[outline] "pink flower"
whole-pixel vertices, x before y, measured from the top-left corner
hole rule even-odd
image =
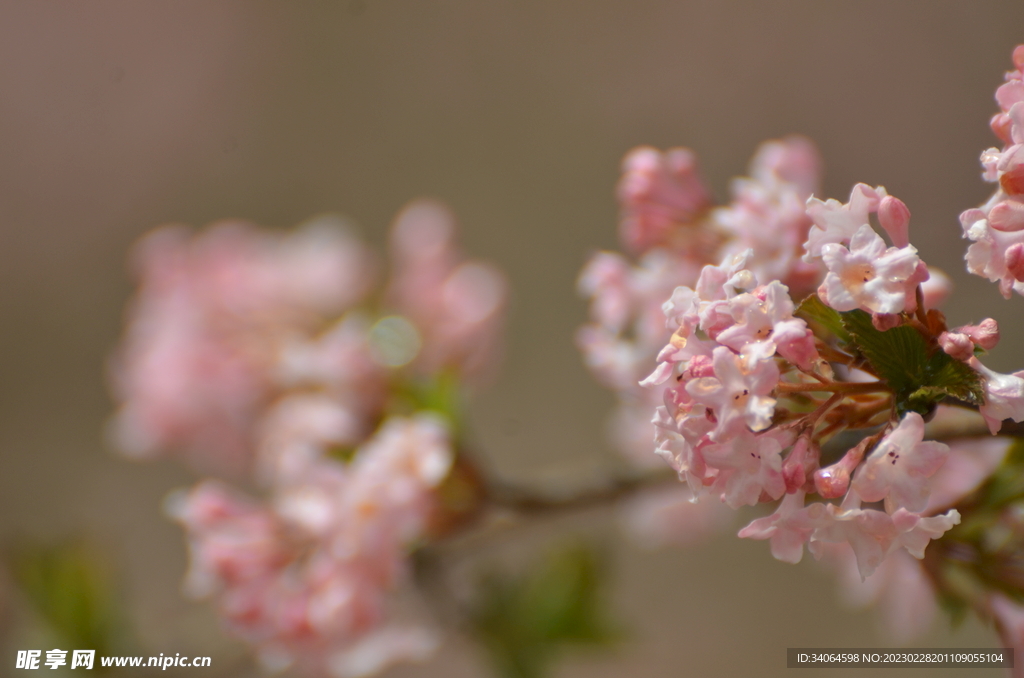
[[[969,272],[986,278],[991,281],[1000,283],[1000,292],[1008,299],[1012,290],[1021,291],[1021,278],[1024,278],[1021,251],[1024,246],[1024,222],[1009,221],[992,223],[992,214],[999,216],[1001,212],[995,209],[996,205],[1012,203],[998,191],[986,208],[966,210],[960,217],[965,237],[973,241],[967,252],[966,259]]]
[[[275,517],[257,504],[236,494],[217,482],[207,481],[198,485],[189,493],[172,495],[167,502],[167,513],[185,526],[194,537],[190,539],[191,560],[184,587],[190,594],[199,597],[210,595],[222,587],[270,576],[290,557],[282,539],[282,527]]]
[[[327,449],[356,446],[366,435],[366,425],[356,413],[325,393],[295,392],[283,398],[267,411],[261,427],[257,471],[257,477],[267,486],[285,486],[306,481],[314,469],[318,469]]]
[[[1012,441],[1010,437],[991,437],[985,438],[963,439],[951,441],[950,452],[946,461],[931,479],[932,486],[928,505],[923,514],[930,515],[954,505],[979,487],[995,470],[1002,462]],[[944,408],[940,407],[936,420],[941,417]]]
[[[1007,82],[996,91],[996,98],[1002,111],[992,119],[992,129],[1005,144],[1003,149],[990,148],[982,153],[981,159],[985,180],[998,182],[999,188],[986,204],[978,209],[968,209],[960,215],[965,237],[973,241],[967,252],[968,268],[970,272],[998,282],[1002,294],[1009,299],[1012,290],[1024,294],[1024,225],[1024,203],[1021,199],[1024,192],[1024,101],[1021,96],[1024,86],[1019,69],[1007,74]]]
[[[657,408],[652,422],[655,426],[655,453],[667,462],[689,486],[695,498],[705,491],[705,482],[712,479],[700,448],[707,434],[714,426],[705,415],[706,410],[703,405],[689,401],[680,406],[674,404],[670,410],[678,414],[672,415],[668,406]],[[689,398],[688,394],[683,390],[681,394]]]
[[[791,443],[794,435],[780,431],[771,431],[759,434],[743,429],[723,442],[705,445],[701,450],[706,463],[720,471],[711,490],[720,492],[723,501],[732,508],[738,508],[743,505],[756,505],[764,494],[776,500],[787,491],[782,472],[781,451]]]
[[[997,434],[1004,419],[1011,419],[1016,422],[1024,421],[1024,370],[1010,375],[997,373],[985,367],[976,357],[972,357],[968,362],[971,367],[981,374],[984,380],[985,396],[985,402],[979,409],[993,435]]]
[[[390,419],[347,465],[324,456],[309,459],[306,475],[276,488],[269,507],[241,497],[210,481],[169,501],[168,512],[187,529],[192,557],[187,585],[194,596],[216,596],[222,615],[232,632],[255,646],[269,668],[301,665],[312,672],[343,676],[365,675],[396,659],[422,658],[438,644],[432,632],[400,625],[388,612],[389,601],[405,581],[407,549],[425,536],[435,506],[434,491],[447,474],[453,457],[445,426],[429,416],[412,419]]]
[[[674,487],[645,491],[627,504],[623,519],[627,526],[629,535],[638,540],[641,545],[647,548],[659,548],[669,545],[693,546],[712,535],[731,521],[733,513],[719,502],[707,501],[695,502],[689,488]]]
[[[742,294],[730,300],[729,309],[736,323],[719,332],[714,338],[717,342],[738,352],[750,343],[761,342],[771,346],[770,353],[778,353],[804,369],[809,369],[812,362],[818,358],[812,334],[804,321],[793,317],[794,306],[786,287],[776,280],[767,285],[757,288],[751,293]]]
[[[440,645],[438,634],[432,630],[421,626],[414,626],[393,624],[369,633],[351,646],[331,655],[328,661],[330,675],[340,678],[361,678],[379,673],[392,664],[403,662],[421,662],[433,655]]]
[[[931,540],[937,539],[954,526],[960,523],[961,516],[956,509],[951,509],[942,515],[925,517],[902,508],[892,514],[893,524],[897,531],[897,542],[906,549],[908,553],[918,559],[923,559],[925,549]]]
[[[748,249],[741,252],[725,257],[720,265],[714,266],[709,264],[702,269],[694,289],[698,299],[704,302],[720,301],[730,299],[738,294],[751,290],[758,285],[757,279],[747,266],[754,253],[752,249]]]
[[[319,222],[288,235],[260,232],[245,224],[223,222],[196,236],[181,228],[165,228],[151,234],[137,245],[134,260],[140,288],[131,306],[126,336],[112,362],[111,385],[121,406],[110,428],[118,447],[129,455],[147,457],[176,451],[201,469],[238,474],[249,463],[254,425],[273,389],[273,368],[285,340],[314,330],[326,314],[339,313],[362,298],[372,281],[372,260],[365,248],[337,226]]]
[[[949,451],[948,445],[933,441],[923,441],[924,431],[924,419],[915,412],[908,412],[898,426],[881,440],[855,474],[852,485],[854,491],[866,502],[885,500],[886,510],[891,513],[900,507],[914,512],[924,510],[928,502],[929,490],[929,479],[943,464]]]
[[[871,575],[884,560],[897,535],[892,517],[884,512],[872,509],[844,508],[829,504],[824,506],[826,518],[812,536],[811,549],[818,556],[816,542],[835,543],[849,543],[855,555],[859,572],[863,580]]]
[[[951,279],[940,269],[928,266],[928,279],[921,283],[921,287],[924,301],[924,308],[929,309],[941,307],[948,298],[952,292],[953,286]]]
[[[1000,593],[994,593],[989,596],[988,606],[996,621],[1001,639],[1012,646],[1018,656],[1024,649],[1024,606]],[[1014,678],[1021,678],[1024,674],[1024,664],[1017,661],[1015,655],[1015,663],[1013,673]]]
[[[631,151],[623,160],[622,177],[616,190],[622,211],[620,223],[620,239],[631,252],[642,252],[670,240],[674,230],[693,221],[699,214],[710,206],[710,194],[699,173],[694,154],[687,149],[677,148],[662,152],[650,147],[640,147]]]
[[[782,183],[790,185],[806,201],[818,188],[821,178],[821,159],[813,142],[801,135],[791,135],[782,139],[763,142],[758,148],[750,164],[750,177],[761,184],[771,184]]]
[[[815,471],[813,478],[815,488],[821,497],[827,499],[834,499],[846,495],[849,489],[851,476],[862,460],[867,448],[871,443],[871,438],[865,438],[861,442],[847,450],[840,460],[828,466]]]
[[[737,355],[725,346],[719,346],[713,350],[713,364],[715,376],[691,380],[686,386],[686,390],[695,400],[711,408],[717,420],[717,426],[710,435],[712,439],[721,441],[744,426],[753,431],[760,431],[770,426],[776,400],[769,395],[779,383],[779,368],[770,357],[762,358],[756,355]]]
[[[952,331],[943,332],[938,338],[939,344],[948,355],[963,361],[968,361],[973,356],[976,346],[985,350],[990,350],[996,346],[1000,338],[998,326],[994,319],[989,318],[976,325],[968,325]]]
[[[613,331],[620,331],[633,315],[632,293],[629,282],[630,274],[630,265],[622,255],[610,252],[597,252],[588,262],[579,275],[577,286],[581,294],[591,299],[591,319],[599,325]]]
[[[900,200],[892,196],[886,196],[881,199],[878,209],[878,219],[880,224],[888,234],[894,246],[898,248],[906,247],[910,244],[909,237],[909,230],[910,212],[906,205]]]
[[[849,242],[863,225],[868,225],[870,213],[877,211],[881,201],[887,194],[884,187],[871,188],[865,184],[859,183],[852,188],[849,201],[844,204],[832,199],[823,202],[815,197],[808,198],[806,209],[814,224],[811,228],[805,246],[804,261],[810,262],[813,258],[822,256],[824,246],[830,244],[844,244]]]
[[[957,331],[965,334],[970,337],[973,343],[984,350],[992,350],[998,343],[1000,336],[998,325],[996,321],[992,318],[988,318],[975,325],[969,325],[961,327]]]
[[[798,491],[785,495],[775,513],[763,518],[755,519],[738,533],[739,537],[759,540],[770,539],[771,554],[778,560],[795,564],[802,559],[803,547],[813,532],[827,521],[825,505],[816,502],[804,508],[804,491]]]
[[[455,243],[455,220],[446,207],[433,201],[421,200],[409,204],[396,218],[391,232],[392,274],[387,296],[393,307],[409,320],[415,331],[422,335],[422,344],[409,351],[408,360],[421,371],[435,373],[447,368],[456,369],[463,378],[473,378],[487,373],[495,364],[507,290],[504,277],[492,266],[477,261],[463,261]]]
[[[803,262],[800,258],[811,222],[805,211],[805,202],[817,188],[821,163],[812,144],[804,138],[793,136],[782,140],[766,142],[760,146],[750,166],[750,177],[735,179],[732,184],[733,199],[729,205],[716,209],[712,214],[712,221],[733,238],[726,244],[722,256],[728,256],[750,249],[754,253],[748,265],[757,278],[764,281],[778,280],[797,290],[800,297],[813,289],[813,281],[820,273],[820,265]]]
[[[919,281],[915,275],[920,262],[914,247],[886,248],[884,241],[866,223],[856,231],[850,242],[850,249],[834,242],[822,245],[822,257],[829,271],[821,288],[827,293],[823,299],[830,306],[838,311],[848,311],[858,308],[875,313],[897,313],[914,308],[913,291]]]
[[[939,610],[934,589],[930,580],[919,562],[902,549],[890,553],[872,575],[862,580],[856,564],[856,559],[848,544],[829,544],[824,551],[824,559],[837,568],[842,597],[850,606],[879,608],[885,631],[896,643],[903,644],[910,642],[927,632]]]
[[[958,360],[967,361],[974,356],[974,350],[975,346],[970,337],[963,333],[946,331],[940,334],[937,340],[940,346],[946,354]]]

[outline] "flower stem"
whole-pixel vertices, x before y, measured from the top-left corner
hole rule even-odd
[[[776,387],[779,393],[829,392],[846,394],[882,392],[886,391],[885,383],[880,381],[871,382],[834,382],[819,384],[812,383],[800,384],[793,384],[781,383]]]

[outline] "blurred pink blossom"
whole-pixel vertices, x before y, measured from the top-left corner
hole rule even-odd
[[[422,416],[415,419],[391,419],[346,463],[322,456],[309,465],[307,479],[278,489],[271,504],[252,501],[217,483],[205,480],[190,492],[171,497],[167,511],[185,527],[190,542],[191,562],[185,590],[197,597],[215,597],[229,630],[255,646],[267,663],[278,668],[296,663],[319,675],[346,676],[365,675],[396,659],[421,658],[438,643],[431,630],[402,625],[388,614],[392,599],[407,576],[406,550],[424,537],[435,505],[433,491],[446,476],[453,457],[445,426],[433,418]],[[395,644],[381,642],[382,637],[393,639]]]
[[[116,399],[122,403],[110,426],[115,445],[131,456],[150,457],[174,451],[202,470],[237,473],[248,466],[255,424],[272,391],[273,371],[283,344],[294,336],[314,330],[327,314],[338,314],[364,297],[372,281],[372,258],[353,236],[331,224],[313,223],[291,234],[271,234],[237,222],[223,222],[198,235],[178,226],[154,231],[136,246],[132,265],[140,287],[129,309],[127,336],[111,362],[111,381]]]
[[[455,245],[455,221],[453,215],[441,204],[426,199],[410,203],[396,218],[391,233],[392,275],[387,294],[389,303],[412,322],[421,334],[422,348],[414,364],[421,371],[431,373],[451,369],[467,380],[492,373],[502,327],[503,311],[507,294],[505,278],[493,267],[479,261],[465,261]]]

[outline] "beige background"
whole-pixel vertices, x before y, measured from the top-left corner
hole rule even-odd
[[[913,238],[926,260],[953,273],[960,289],[949,313],[954,323],[994,316],[1008,328],[1017,323],[1024,299],[1002,302],[993,286],[964,276],[957,213],[985,199],[977,158],[995,140],[986,127],[1013,44],[1024,41],[1024,6],[1020,2],[751,0],[728,2],[623,2],[342,0],[338,2],[0,2],[0,539],[22,532],[46,539],[85,529],[109,546],[121,564],[137,631],[157,652],[210,654],[223,670],[239,648],[216,637],[207,609],[181,600],[176,590],[185,564],[180,533],[159,515],[160,498],[190,478],[173,463],[130,464],[105,451],[100,431],[110,407],[101,375],[130,290],[122,262],[129,243],[147,229],[169,220],[200,224],[225,216],[245,217],[270,226],[288,226],[322,210],[346,212],[378,246],[390,218],[408,198],[429,194],[449,202],[463,221],[465,248],[505,268],[514,287],[507,357],[500,381],[476,402],[475,425],[480,445],[499,473],[522,480],[588,473],[616,461],[604,439],[603,418],[612,400],[583,370],[571,338],[586,312],[573,290],[575,274],[592,248],[615,246],[613,188],[620,158],[633,144],[687,145],[699,151],[707,175],[720,199],[761,139],[799,131],[817,140],[826,162],[826,195],[844,199],[855,180],[883,184],[911,207]],[[723,536],[706,548],[648,554],[627,546],[617,549],[615,603],[632,636],[617,654],[565,662],[559,676],[784,675],[785,647],[886,645],[871,616],[839,607],[831,578],[810,562],[792,567],[771,561],[766,545]],[[394,676],[477,676],[484,672],[471,646],[457,641],[427,667],[398,669]],[[974,623],[952,636],[944,624],[919,646],[995,646]],[[1020,345],[1007,331],[990,364],[997,369],[1021,368]],[[7,600],[8,649],[28,622]]]

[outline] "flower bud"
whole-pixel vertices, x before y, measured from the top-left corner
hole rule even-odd
[[[811,441],[808,435],[802,435],[796,442],[792,450],[783,465],[782,472],[786,487],[786,492],[791,494],[802,489],[808,480],[808,476],[817,468],[821,451]]]
[[[830,499],[843,496],[849,488],[851,475],[863,458],[867,449],[874,441],[874,437],[868,437],[846,452],[840,460],[828,467],[820,469],[814,473],[814,482],[816,490],[823,498]]]
[[[959,331],[967,335],[972,340],[975,345],[979,346],[985,350],[992,350],[998,344],[1000,337],[998,325],[996,321],[991,318],[987,318],[977,325],[971,325],[962,327]]]
[[[894,246],[903,247],[909,245],[909,230],[910,212],[905,203],[893,196],[885,196],[881,201],[878,210],[879,223],[888,234]]]
[[[1014,279],[1018,281],[1024,281],[1024,244],[1017,243],[1008,247],[1005,253],[1005,263],[1007,270]]]
[[[701,355],[697,355],[690,359],[688,371],[693,378],[713,377],[715,374],[711,356]]]
[[[1024,204],[1016,200],[1007,199],[998,203],[989,211],[988,218],[989,225],[994,229],[999,231],[1008,232],[1018,231],[1024,228]]]
[[[841,461],[833,465],[816,471],[814,475],[814,482],[817,493],[826,499],[838,498],[844,495],[849,488],[850,480],[850,472]]]
[[[942,305],[952,292],[953,285],[950,277],[938,269],[929,266],[929,279],[921,284],[925,309],[934,309]]]
[[[901,318],[899,314],[879,313],[873,313],[871,317],[874,328],[881,332],[899,326],[901,322]]]
[[[1004,151],[998,167],[1000,171],[1000,185],[1008,195],[1019,195],[1024,194],[1024,145],[1018,144]]]
[[[942,332],[938,338],[938,342],[945,353],[958,360],[967,361],[973,356],[974,344],[968,335],[958,332]]]

